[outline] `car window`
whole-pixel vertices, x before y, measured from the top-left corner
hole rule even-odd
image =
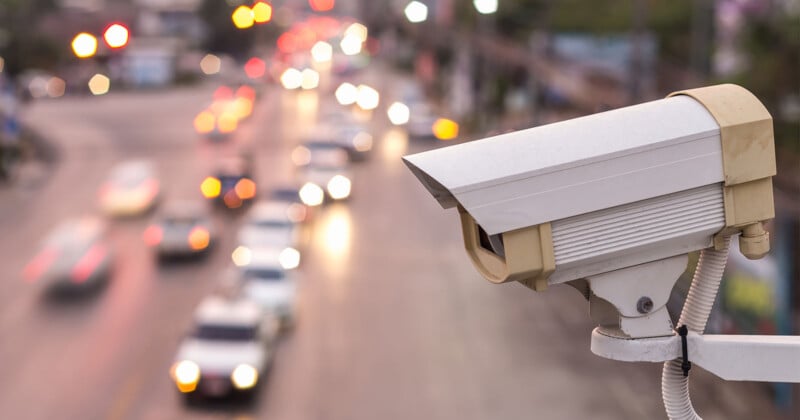
[[[252,325],[230,325],[208,324],[204,324],[198,326],[193,335],[196,338],[204,340],[235,341],[253,341],[256,337],[256,326]]]

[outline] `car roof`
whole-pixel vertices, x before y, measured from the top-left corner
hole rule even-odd
[[[290,221],[288,215],[288,211],[290,204],[285,201],[267,200],[262,200],[253,205],[249,212],[249,216],[251,220],[269,220]]]
[[[123,161],[112,168],[110,178],[112,181],[121,182],[125,181],[142,180],[156,176],[155,175],[155,165],[150,161],[142,159]]]
[[[251,325],[256,324],[262,319],[262,313],[260,307],[252,301],[239,298],[229,298],[218,296],[209,296],[202,301],[196,310],[194,316],[195,322],[199,324]]]
[[[246,266],[242,267],[243,269],[252,268],[271,268],[278,269],[285,272],[280,263],[280,249],[276,248],[255,248],[251,250],[251,257],[250,261]]]
[[[83,243],[88,243],[98,239],[103,233],[105,229],[105,224],[99,218],[87,216],[82,218],[70,219],[63,221],[50,232],[45,241],[48,245],[61,246],[73,245]]]

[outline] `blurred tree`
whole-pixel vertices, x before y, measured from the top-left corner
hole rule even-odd
[[[47,70],[54,69],[61,56],[67,53],[56,40],[40,33],[35,29],[42,18],[58,9],[58,2],[54,0],[0,0],[0,54],[5,60],[5,70],[13,77],[27,69],[33,68]]]

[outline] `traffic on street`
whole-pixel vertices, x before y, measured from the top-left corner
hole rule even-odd
[[[585,65],[531,55],[530,64],[497,61],[507,50],[486,53],[461,30],[446,38],[439,32],[457,24],[457,10],[442,12],[451,2],[410,2],[308,1],[161,2],[98,2],[110,6],[101,12],[79,1],[59,2],[69,59],[47,71],[10,78],[13,57],[0,41],[0,87],[14,86],[14,122],[22,128],[7,181],[0,184],[0,417],[11,419],[155,419],[632,419],[664,417],[659,363],[625,363],[594,356],[589,349],[594,323],[583,295],[563,285],[536,294],[522,284],[496,286],[482,279],[465,252],[459,219],[440,207],[410,171],[402,157],[599,111],[613,102],[599,95],[612,84]],[[692,370],[692,403],[708,419],[793,418],[798,388],[772,388],[763,383],[727,382],[699,368]],[[490,19],[499,2],[476,2],[463,7],[476,15],[476,30],[491,34],[501,30]],[[635,95],[623,87],[625,101],[645,101],[662,92],[644,79]],[[588,87],[583,94],[561,88],[556,79],[570,75]],[[726,332],[738,328],[722,315],[709,326]],[[580,55],[582,43],[574,40],[564,51]],[[472,77],[498,72],[497,84]],[[378,3],[385,4],[394,20],[380,14]],[[637,47],[649,52],[651,39]],[[461,47],[444,53],[446,43]],[[450,68],[445,80],[435,74]]]

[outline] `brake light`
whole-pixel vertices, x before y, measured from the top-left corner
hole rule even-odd
[[[144,231],[143,235],[143,239],[145,243],[149,246],[156,246],[162,241],[163,237],[163,230],[160,226],[156,225],[151,225]]]
[[[76,283],[84,283],[94,271],[106,255],[106,251],[101,244],[95,244],[84,254],[74,267],[71,273],[72,280]]]
[[[47,247],[38,254],[27,264],[23,270],[23,276],[26,281],[32,282],[38,279],[54,261],[58,254],[57,250],[51,247]]]

